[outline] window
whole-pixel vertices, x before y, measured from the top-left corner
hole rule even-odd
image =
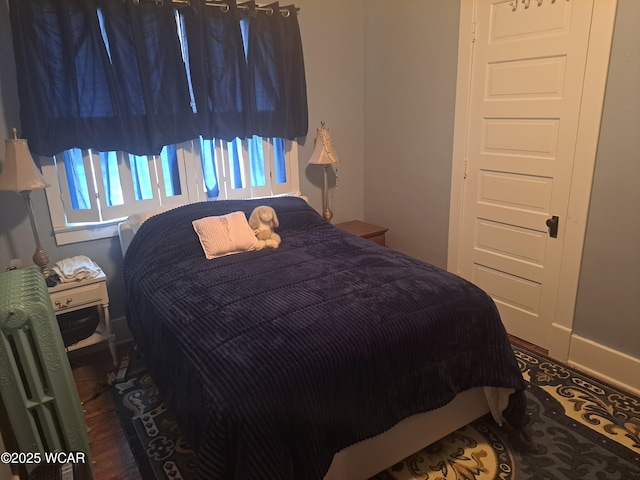
[[[266,139],[255,136],[245,140],[236,139],[232,141],[201,139],[164,147],[158,156],[141,156],[119,152],[99,152],[91,150],[71,149],[52,157],[41,157],[43,176],[51,185],[46,191],[56,240],[59,245],[69,243],[112,236],[117,233],[117,223],[129,215],[166,206],[176,206],[198,201],[225,199],[260,197],[298,193],[297,142],[280,139]]]
[[[165,146],[158,155],[138,155],[122,152],[72,148],[50,157],[40,157],[44,177],[51,185],[46,191],[55,236],[58,245],[110,236],[117,234],[117,223],[132,213],[144,212],[166,206],[175,206],[205,200],[249,198],[298,193],[297,142],[289,140],[254,136],[247,139],[224,140],[199,138],[178,144]],[[180,47],[181,75],[186,74],[192,112],[197,113],[191,74],[191,67],[184,15],[175,8],[172,20]],[[104,12],[99,6],[96,11],[100,33],[110,63],[114,63],[112,48],[117,48],[107,33]],[[248,16],[240,21],[244,61],[248,61],[247,55],[250,30]],[[153,14],[147,18],[154,23],[163,16]],[[110,9],[113,21],[117,9]]]

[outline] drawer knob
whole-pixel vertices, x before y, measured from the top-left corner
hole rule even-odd
[[[55,304],[57,309],[63,309],[68,308],[72,301],[72,298],[70,297],[66,299],[66,303],[62,303],[59,301],[55,301]]]

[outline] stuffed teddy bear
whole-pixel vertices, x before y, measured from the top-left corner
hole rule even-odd
[[[273,248],[278,248],[282,238],[273,230],[279,226],[279,222],[275,211],[272,207],[266,206],[258,206],[253,210],[248,223],[253,230],[258,240],[255,250],[260,250],[266,247]]]

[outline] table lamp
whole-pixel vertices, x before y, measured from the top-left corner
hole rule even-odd
[[[334,149],[329,130],[325,127],[325,123],[321,121],[321,127],[317,131],[317,135],[314,150],[308,163],[314,165],[322,165],[324,168],[323,205],[323,216],[328,222],[333,218],[333,213],[329,207],[328,194],[328,184],[327,169],[331,165],[339,163],[339,159]]]
[[[46,280],[50,277],[48,268],[49,258],[41,246],[32,208],[30,195],[32,190],[44,189],[49,186],[42,176],[34,162],[27,145],[27,140],[17,138],[17,130],[13,128],[13,138],[5,140],[5,156],[0,175],[0,191],[8,191],[19,192],[25,201],[36,245],[33,261],[40,269]]]

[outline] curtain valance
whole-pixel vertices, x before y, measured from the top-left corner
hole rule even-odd
[[[28,139],[32,152],[42,155],[53,155],[73,147],[103,151],[124,151],[140,155],[159,153],[162,147],[201,136],[228,140],[254,136],[292,138],[306,135],[308,128],[305,74],[300,34],[295,6],[282,7],[277,3],[259,7],[252,1],[238,5],[231,0],[213,7],[209,0],[151,2],[131,0],[9,0],[21,106],[22,136]]]

